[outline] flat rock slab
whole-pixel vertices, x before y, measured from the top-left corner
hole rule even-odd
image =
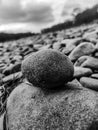
[[[97,120],[98,114],[98,95],[96,92],[88,90],[82,87],[81,85],[73,83],[69,83],[61,90],[49,90],[51,91],[42,90],[33,86],[31,86],[28,84],[22,84],[15,88],[8,99],[7,106],[7,127],[11,130],[97,130],[98,128],[98,118]]]
[[[82,77],[80,80],[80,82],[84,87],[89,88],[95,90],[97,90],[98,92],[98,79],[91,78],[87,77]]]
[[[74,67],[74,78],[79,78],[83,76],[89,76],[93,73],[91,69],[87,68],[79,67]]]

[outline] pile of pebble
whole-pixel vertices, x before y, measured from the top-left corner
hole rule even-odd
[[[97,91],[98,89],[98,23],[93,23],[93,24],[81,26],[79,27],[65,30],[52,33],[42,34],[31,37],[24,39],[2,43],[0,43],[0,88],[1,106],[5,104],[4,103],[7,97],[10,93],[20,82],[24,82],[26,76],[28,80],[27,81],[32,82],[30,78],[33,77],[34,81],[33,82],[34,85],[43,87],[46,86],[48,87],[53,85],[53,87],[60,85],[67,82],[71,80],[77,79],[83,86],[84,87],[92,89]],[[35,70],[34,75],[29,75],[30,73],[28,68],[32,67],[30,65],[32,65],[32,60],[29,59],[31,55],[30,56],[31,53],[34,57],[34,63],[37,59],[35,57],[36,52],[41,62],[42,63],[37,62],[37,64],[33,64],[35,66],[33,66]],[[58,58],[57,62],[53,56],[53,60],[57,63],[58,61],[61,65],[56,68],[54,64],[51,68],[51,63],[51,59],[45,58],[47,57],[47,53],[49,53],[49,55],[54,55],[54,51]],[[45,60],[47,62],[43,64],[47,64],[45,69],[47,70],[47,74],[41,75],[43,74],[43,68],[38,66],[42,65]],[[61,71],[60,73],[61,75],[59,78],[59,71],[58,71],[60,67]],[[24,65],[24,61],[25,63],[29,62],[29,66],[28,65]],[[66,69],[66,66],[72,68],[70,69]],[[49,78],[45,76],[48,75],[53,78]],[[56,70],[55,72],[55,69],[51,70],[51,69],[52,67],[57,69]],[[60,62],[61,58],[62,56],[63,62]],[[21,73],[21,63],[23,68]],[[24,72],[25,68],[26,66],[26,73]],[[48,49],[48,52],[43,51]],[[39,70],[36,70],[36,66],[37,68]],[[39,74],[39,72],[42,72],[42,73]],[[66,65],[65,67],[64,65],[65,63]],[[28,57],[29,55],[29,58],[25,58]],[[61,55],[61,57],[58,56]],[[68,61],[67,63],[66,60]]]

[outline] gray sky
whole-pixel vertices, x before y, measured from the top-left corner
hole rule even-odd
[[[54,24],[64,21],[68,16],[67,16],[69,12],[70,12],[72,8],[79,6],[82,8],[90,7],[96,3],[97,3],[98,0],[0,0],[0,30],[3,31],[14,31],[19,32],[20,30],[23,31],[30,31],[35,32],[40,30],[41,28],[48,27]]]

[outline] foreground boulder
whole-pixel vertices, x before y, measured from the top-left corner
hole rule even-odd
[[[57,87],[61,85],[61,86],[71,80],[72,80],[73,75],[74,71],[74,68],[72,63],[69,58],[60,52],[55,50],[50,49],[46,49],[46,50],[39,51],[35,53],[32,54],[23,61],[22,66],[22,72],[25,77],[26,77],[29,82],[38,87],[52,88]]]
[[[6,117],[7,121],[7,128],[10,130],[98,130],[98,94],[95,92],[84,88],[80,85],[76,83],[69,83],[61,89],[59,90],[51,90],[46,91],[28,84],[22,84],[15,88],[13,92],[11,94],[8,99],[7,106],[7,113]]]

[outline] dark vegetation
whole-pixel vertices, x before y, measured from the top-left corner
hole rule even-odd
[[[0,33],[0,42],[3,42],[13,40],[18,40],[18,39],[27,37],[36,35],[37,34],[33,33],[27,32],[29,33],[19,33],[15,34],[5,33]]]
[[[73,27],[78,26],[82,24],[86,24],[91,22],[97,19],[98,19],[98,5],[96,5],[92,8],[87,9],[80,13],[78,13],[75,17],[74,15],[74,20],[72,21],[66,21],[62,23],[55,25],[50,28],[43,29],[41,32],[44,33],[53,32],[65,29]]]

